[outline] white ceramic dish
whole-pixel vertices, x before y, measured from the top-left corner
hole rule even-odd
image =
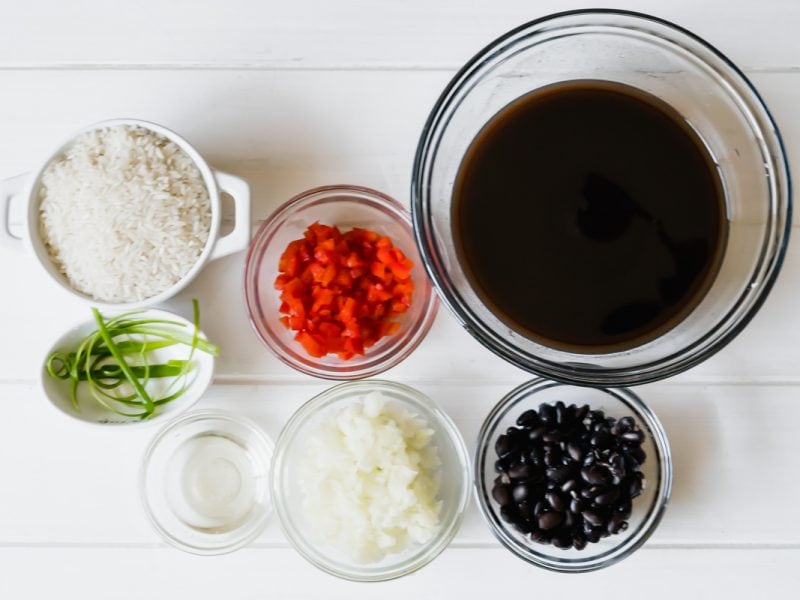
[[[65,331],[46,352],[41,361],[40,385],[45,396],[58,410],[70,417],[90,424],[128,426],[143,426],[162,421],[166,417],[172,418],[186,410],[196,403],[209,387],[213,378],[215,357],[204,352],[194,351],[195,371],[189,376],[194,378],[187,390],[179,397],[160,408],[156,414],[145,420],[122,416],[104,408],[90,397],[85,385],[80,385],[78,397],[80,410],[76,411],[70,401],[70,381],[55,379],[48,374],[45,365],[52,352],[59,350],[73,351],[79,342],[97,328],[93,319],[89,318]],[[186,359],[190,350],[186,345],[175,345],[155,351],[151,355],[155,361],[162,362],[172,359]],[[146,310],[140,314],[145,318],[161,318],[186,324],[186,332],[193,332],[193,324],[186,319],[170,312],[159,310]],[[206,339],[201,331],[200,337]]]
[[[15,248],[26,248],[34,254],[40,264],[54,282],[72,295],[92,305],[107,309],[132,310],[155,305],[169,299],[189,284],[207,262],[246,249],[250,238],[250,193],[248,184],[242,179],[221,171],[211,169],[198,152],[184,139],[169,129],[147,121],[126,118],[102,121],[85,127],[76,132],[60,145],[33,171],[0,182],[0,243]],[[211,206],[211,228],[205,247],[192,268],[172,286],[160,293],[138,302],[116,303],[101,302],[74,289],[53,262],[41,237],[39,227],[40,186],[43,175],[50,163],[62,156],[78,136],[88,131],[121,125],[139,126],[150,130],[171,140],[192,159],[200,172],[208,192]],[[235,225],[233,230],[220,238],[221,212],[220,192],[225,192],[233,198],[235,206]],[[9,215],[12,202],[23,202],[26,206],[23,216],[23,238],[16,237],[9,231]]]

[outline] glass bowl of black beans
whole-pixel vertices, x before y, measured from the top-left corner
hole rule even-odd
[[[480,431],[475,458],[475,489],[479,510],[499,541],[520,558],[536,565],[558,572],[585,572],[607,567],[630,555],[650,537],[664,513],[671,492],[673,466],[666,434],[656,416],[634,393],[625,388],[593,388],[567,385],[537,378],[514,389],[499,402],[486,419]]]

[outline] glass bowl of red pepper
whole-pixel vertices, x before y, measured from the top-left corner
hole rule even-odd
[[[412,352],[426,335],[434,319],[438,304],[416,247],[408,211],[393,199],[377,191],[357,186],[338,185],[315,188],[295,196],[278,209],[263,222],[250,245],[245,268],[245,296],[251,323],[262,342],[283,362],[306,374],[334,380],[352,380],[377,374],[397,364]]]

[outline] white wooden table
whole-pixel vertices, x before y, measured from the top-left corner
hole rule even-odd
[[[617,598],[632,582],[640,598],[705,598],[797,597],[800,584],[800,320],[800,245],[794,242],[773,293],[745,332],[710,361],[676,378],[637,389],[663,421],[674,451],[676,477],[672,501],[662,524],[646,546],[624,562],[602,572],[577,576],[555,575],[527,565],[496,544],[473,506],[454,544],[420,573],[392,583],[368,585],[339,581],[314,569],[289,548],[274,520],[254,545],[226,557],[194,557],[165,546],[151,529],[138,505],[137,476],[141,455],[155,429],[90,428],[65,418],[46,403],[35,384],[43,353],[63,324],[85,317],[87,309],[57,290],[37,269],[32,258],[0,248],[0,407],[0,598],[327,598],[479,598],[498,593]],[[572,0],[372,1],[138,0],[132,3],[95,0],[0,0],[0,179],[31,169],[60,139],[82,125],[110,117],[133,116],[164,124],[188,138],[213,165],[249,179],[254,195],[254,223],[296,192],[325,183],[353,183],[374,187],[407,202],[412,157],[423,121],[439,92],[461,63],[497,35],[526,20],[586,3]],[[800,5],[794,0],[643,0],[616,3],[620,7],[653,13],[683,25],[719,47],[753,79],[781,127],[793,163],[800,166]],[[241,289],[242,254],[213,263],[169,308],[188,314],[190,297],[201,299],[207,333],[225,348],[214,387],[199,405],[224,407],[256,419],[273,437],[299,404],[330,384],[292,372],[262,347],[248,325]],[[530,377],[485,351],[443,310],[419,350],[384,376],[416,386],[438,400],[453,416],[471,446],[485,413],[507,390]]]

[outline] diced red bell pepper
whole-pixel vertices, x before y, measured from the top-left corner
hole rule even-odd
[[[405,313],[411,304],[414,286],[409,276],[414,264],[386,237],[365,229],[355,228],[343,234],[338,228],[316,222],[309,226],[301,239],[291,241],[279,259],[279,272],[274,285],[280,292],[281,324],[297,332],[295,338],[311,356],[320,357],[334,353],[343,361],[363,353],[385,336],[395,334],[402,325],[395,319]]]

